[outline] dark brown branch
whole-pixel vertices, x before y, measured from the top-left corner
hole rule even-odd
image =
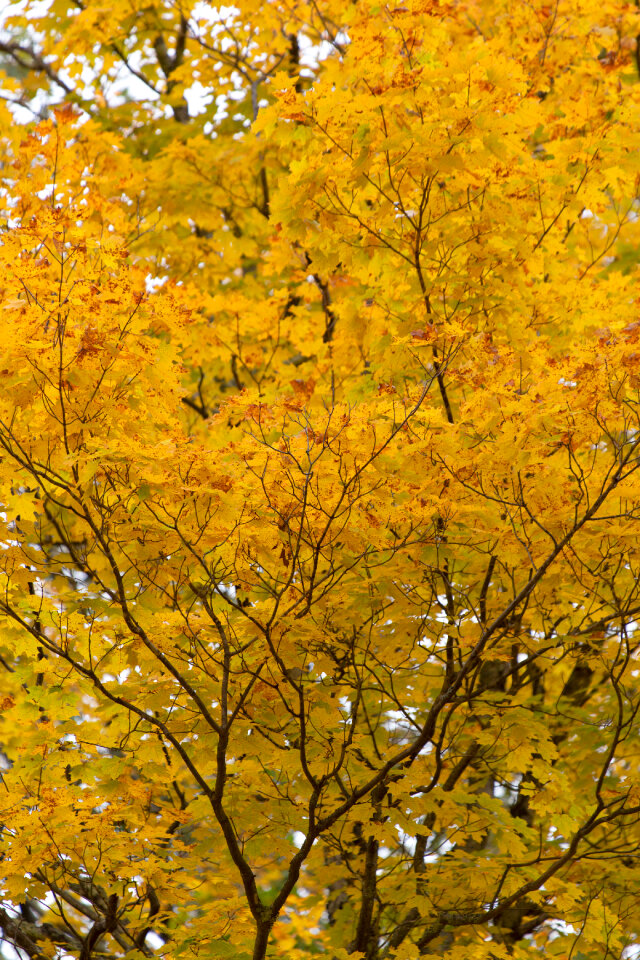
[[[44,954],[40,949],[37,943],[40,932],[34,923],[26,923],[22,919],[18,920],[11,917],[4,908],[0,907],[0,926],[6,939],[18,948],[24,951],[31,957],[44,958]]]
[[[167,94],[170,94],[176,83],[169,79],[171,75],[183,62],[188,28],[188,20],[181,14],[180,26],[177,34],[174,54],[169,53],[164,37],[161,33],[153,40],[153,46],[160,66],[167,81]],[[184,97],[181,103],[172,106],[174,117],[177,122],[185,124],[189,122],[188,106]]]
[[[486,602],[488,591],[496,562],[496,555],[491,555],[484,581],[481,589],[479,601],[480,617],[482,625],[486,623]]]
[[[182,397],[181,402],[199,415],[203,419],[208,419],[210,413],[206,405],[202,392],[202,387],[205,375],[203,370],[201,368],[197,389],[198,401],[190,397]]]
[[[373,920],[373,913],[376,896],[378,857],[378,841],[371,835],[367,840],[365,862],[362,880],[362,895],[361,904],[356,935],[351,952],[363,952],[367,958],[372,954]]]
[[[93,949],[97,943],[106,933],[110,933],[114,931],[118,923],[117,910],[119,900],[117,894],[111,894],[108,899],[105,915],[94,923],[85,938],[80,955],[80,960],[90,960],[91,954]]]
[[[44,74],[54,83],[60,87],[68,96],[75,92],[53,69],[44,59],[42,55],[30,48],[23,46],[16,42],[0,42],[0,53],[4,53],[11,57],[17,65],[26,70]]]

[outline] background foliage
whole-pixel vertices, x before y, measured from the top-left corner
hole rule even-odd
[[[5,15],[0,42],[4,74],[1,110],[0,589],[2,902],[0,920],[5,958],[234,957],[492,958],[554,956],[584,960],[637,957],[640,929],[639,691],[636,617],[640,609],[640,357],[637,283],[640,135],[637,8],[615,0],[408,0],[394,4],[243,0],[239,8],[134,0],[26,0]]]

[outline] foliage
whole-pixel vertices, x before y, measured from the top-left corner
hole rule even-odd
[[[4,21],[0,373],[0,590],[2,901],[3,940],[25,957],[364,957],[375,960],[633,956],[640,934],[637,615],[640,611],[640,325],[637,289],[640,144],[637,8],[615,0],[406,0],[398,4],[246,0],[239,8],[116,0],[107,8],[94,0],[27,1]]]

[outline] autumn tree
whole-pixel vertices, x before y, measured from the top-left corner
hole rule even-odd
[[[640,137],[639,10],[619,0],[407,0],[395,6],[325,0],[245,0],[237,7],[140,0],[27,0],[4,13],[0,43],[2,65],[0,431],[1,906],[4,958],[358,958],[385,960],[562,957],[589,960],[634,958],[640,943],[640,659],[640,323],[638,294]]]

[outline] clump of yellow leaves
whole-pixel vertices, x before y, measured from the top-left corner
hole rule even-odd
[[[640,156],[639,12],[630,4],[468,2],[242,4],[240,8],[131,3],[27,3],[4,19],[1,52],[7,103],[2,107],[0,336],[0,705],[2,864],[0,926],[4,942],[28,957],[332,958],[631,957],[640,937],[637,624],[640,607],[640,326],[638,307]]]

